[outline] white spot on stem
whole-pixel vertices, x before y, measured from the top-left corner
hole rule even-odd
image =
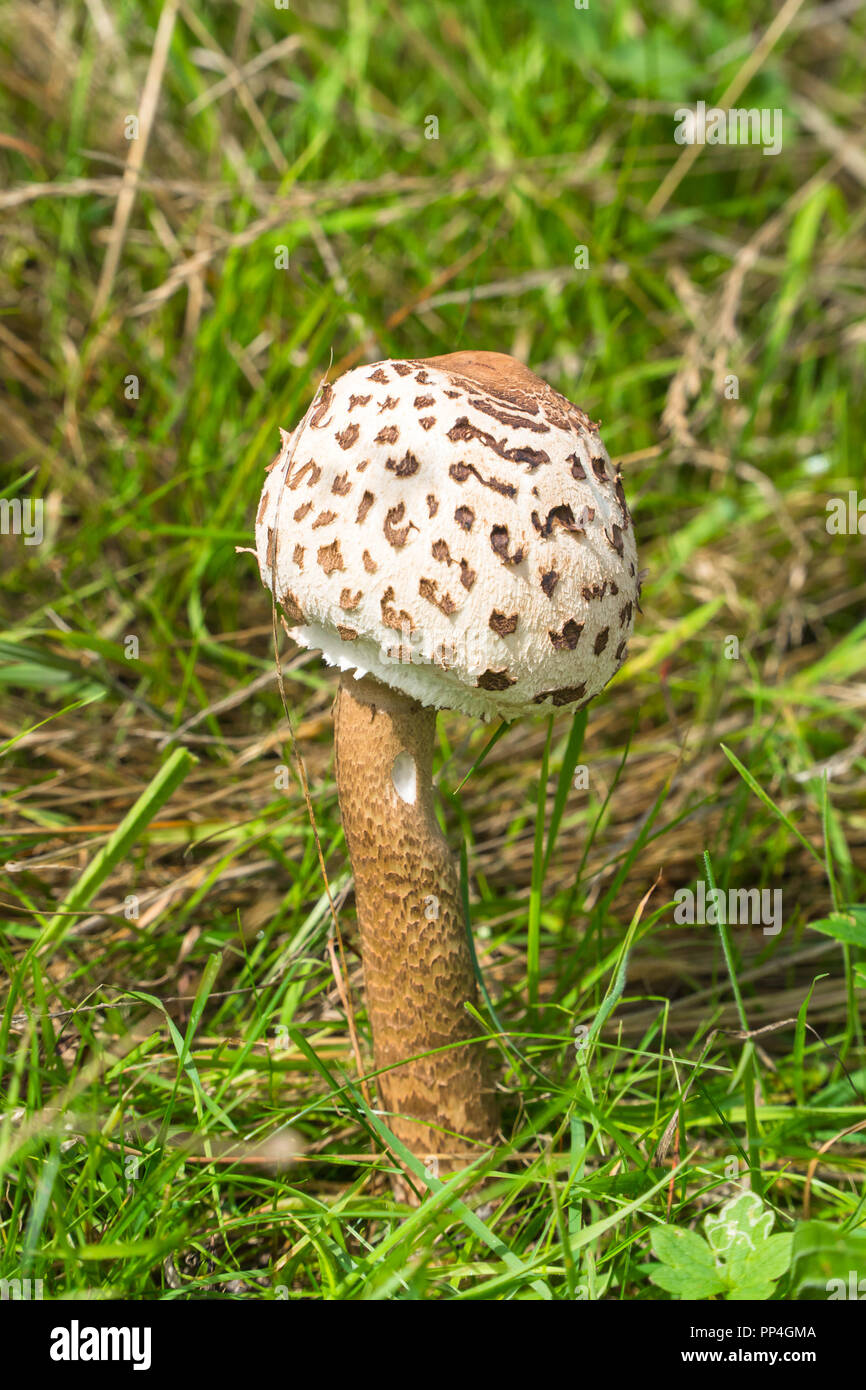
[[[392,768],[392,782],[399,797],[408,805],[414,805],[416,798],[416,786],[417,780],[415,763],[411,755],[402,751],[395,759]]]

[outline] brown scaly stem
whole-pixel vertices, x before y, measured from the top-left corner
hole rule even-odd
[[[341,814],[354,875],[368,1011],[372,1031],[376,1069],[391,1068],[376,1078],[380,1100],[392,1132],[423,1162],[436,1158],[440,1172],[459,1167],[461,1156],[475,1155],[497,1138],[498,1110],[482,1044],[466,1042],[480,1031],[463,1004],[476,1001],[476,987],[457,872],[433,811],[432,764],[436,712],[368,677],[358,681],[351,676],[342,679],[335,715],[336,768]],[[430,1056],[396,1065],[431,1049],[447,1049]]]

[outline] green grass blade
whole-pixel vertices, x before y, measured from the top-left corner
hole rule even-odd
[[[171,753],[157,773],[104,845],[90,862],[34,945],[40,953],[59,938],[69,922],[69,915],[85,910],[105,880],[144,832],[151,821],[180,785],[198,760],[182,747]]]

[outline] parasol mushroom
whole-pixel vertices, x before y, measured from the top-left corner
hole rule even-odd
[[[458,877],[435,816],[432,777],[435,711],[445,706],[482,719],[511,719],[559,708],[577,709],[596,696],[623,662],[640,591],[634,535],[620,477],[588,416],[514,359],[499,353],[467,351],[423,360],[388,360],[355,369],[323,386],[268,473],[257,516],[256,545],[262,581],[274,594],[299,645],[318,650],[343,672],[335,713],[336,772],[342,818],[352,867],[379,1095],[394,1133],[418,1156],[459,1163],[461,1156],[495,1141],[499,1114],[477,1027],[465,1007],[477,994]]]

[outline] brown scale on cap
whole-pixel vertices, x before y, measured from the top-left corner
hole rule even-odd
[[[540,433],[550,433],[550,427],[547,423],[511,413],[479,398],[470,397],[469,404],[482,413],[511,428],[526,428],[533,432]]]
[[[510,615],[506,615],[498,610],[494,610],[490,615],[489,622],[489,627],[498,635],[502,637],[509,635],[515,632],[518,624],[518,613],[514,613]]]
[[[605,649],[607,645],[609,637],[609,629],[606,627],[599,631],[594,640],[593,648],[596,655],[600,655]]]
[[[319,402],[310,418],[310,429],[324,428],[331,421],[324,421],[324,417],[330,408],[333,397],[333,386],[329,383],[325,383],[322,387]]]
[[[420,469],[420,464],[417,458],[411,452],[407,451],[399,462],[393,458],[387,459],[385,465],[387,469],[394,472],[398,478],[406,478],[414,475]]]
[[[336,518],[337,514],[329,509],[320,513],[312,524],[312,529],[316,529],[331,524]]]
[[[405,511],[405,503],[401,501],[398,505],[389,509],[384,524],[384,533],[390,545],[397,549],[403,547],[414,524],[410,521],[402,528],[397,524],[402,521]]]
[[[422,578],[419,583],[419,593],[423,598],[441,611],[444,615],[449,616],[457,611],[457,605],[447,592],[441,595],[437,594],[437,581],[426,578]]]
[[[476,440],[498,457],[509,462],[524,462],[530,465],[530,472],[535,468],[550,461],[549,455],[544,451],[531,448],[527,446],[516,446],[508,448],[505,439],[497,441],[494,436],[471,423],[467,417],[462,417],[448,432],[447,436],[453,443],[461,443]]]
[[[418,423],[426,432],[435,427],[436,423],[436,417],[432,416],[428,416],[424,417],[420,417]]]
[[[487,669],[477,680],[477,687],[483,689],[491,691],[503,691],[516,684],[516,679],[510,677],[506,667],[498,670]]]
[[[293,518],[296,523],[300,522],[312,509],[314,505],[312,501],[307,501],[296,509],[293,515]]]
[[[491,547],[505,565],[517,565],[524,559],[524,549],[522,545],[517,548],[512,555],[508,553],[509,537],[508,526],[500,525],[492,528],[490,535],[490,541]]]
[[[481,485],[507,497],[514,497],[518,491],[515,485],[503,481],[494,475],[485,479],[474,465],[469,465],[461,461],[450,465],[449,470],[449,476],[458,483],[464,483],[472,474]]]
[[[321,470],[311,457],[291,478],[287,478],[287,486],[292,490],[296,490],[302,481],[306,478],[309,487],[315,487],[321,476]]]
[[[579,701],[584,697],[586,689],[585,683],[572,687],[566,687],[542,692],[534,697],[534,703],[539,704],[548,699],[552,699],[553,705],[559,707]]]
[[[360,432],[360,426],[357,422],[349,425],[343,430],[335,434],[335,438],[341,449],[345,451],[350,449],[356,441]]]
[[[569,650],[575,650],[584,625],[573,619],[568,619],[560,632],[549,630],[548,635],[551,643],[556,651]]]
[[[431,657],[434,664],[447,671],[453,668],[457,660],[457,656],[454,643],[443,639],[432,648]]]
[[[440,538],[432,543],[431,552],[434,559],[448,565],[459,563],[460,571],[460,582],[467,591],[471,590],[477,577],[476,571],[472,569],[466,559],[462,557],[457,563],[452,557],[446,541]]]
[[[341,553],[339,540],[334,540],[330,545],[319,548],[317,554],[317,562],[327,575],[336,570],[344,570],[345,567]]]
[[[397,442],[399,438],[399,428],[395,424],[382,428],[376,436],[374,442],[378,444],[393,444]]]
[[[358,508],[356,519],[356,525],[362,524],[370,508],[374,505],[375,499],[374,495],[370,491],[365,490]]]
[[[397,611],[393,606],[395,592],[393,586],[388,586],[380,601],[380,605],[383,623],[387,627],[400,631],[406,626],[410,632],[415,631],[415,626],[409,614],[404,610]]]
[[[437,513],[439,504],[437,498],[432,494],[427,494],[426,501],[428,509],[428,517],[432,518]]]
[[[350,588],[344,587],[341,591],[339,603],[342,610],[348,611],[352,611],[358,607],[363,596],[363,592],[359,590],[353,595]]]
[[[300,605],[294,594],[287,590],[283,592],[280,602],[283,610],[287,617],[295,623],[302,623],[306,621]]]
[[[531,520],[534,527],[543,538],[550,538],[558,527],[570,535],[584,535],[585,527],[576,521],[570,504],[560,504],[550,509],[544,521],[540,520],[539,515],[535,510],[531,514]]]

